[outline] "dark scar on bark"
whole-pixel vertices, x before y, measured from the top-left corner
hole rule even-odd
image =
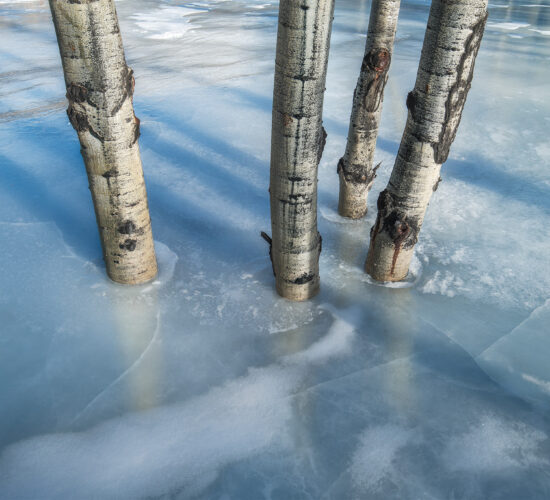
[[[364,72],[367,67],[372,70],[380,73],[388,70],[391,62],[391,54],[387,49],[383,48],[373,48],[366,54],[365,54],[362,65],[362,69]]]
[[[416,121],[416,111],[417,97],[415,92],[414,90],[410,92],[409,92],[407,96],[406,102],[406,106],[409,111],[411,114],[412,118]]]
[[[365,167],[353,169],[348,168],[347,163],[342,156],[338,162],[337,171],[338,174],[342,174],[347,182],[357,185],[362,184],[366,184],[369,191],[372,187],[374,181],[377,176],[377,171],[381,165],[381,161],[373,168],[370,171]]]
[[[433,192],[437,191],[438,188],[440,183],[442,180],[441,176],[440,178],[439,176],[438,179],[435,183],[432,189],[433,189]]]
[[[367,112],[373,112],[377,111],[382,101],[384,89],[387,79],[387,75],[391,62],[391,54],[387,49],[381,48],[373,48],[364,56],[361,71],[367,75],[366,87],[362,104]]]
[[[315,278],[315,275],[313,274],[304,273],[304,274],[300,276],[294,280],[290,280],[289,283],[297,285],[302,285],[307,283],[311,281]]]
[[[404,248],[411,248],[417,241],[417,236],[419,231],[417,222],[413,219],[409,218],[400,210],[396,207],[392,195],[386,190],[381,192],[377,202],[378,214],[376,224],[371,231],[371,245],[381,229],[386,232],[394,244],[394,252],[392,260],[392,267],[390,273],[393,274],[400,251]]]
[[[121,244],[119,246],[120,249],[124,249],[129,251],[131,252],[135,250],[136,249],[137,241],[132,239],[127,239]]]
[[[88,97],[88,89],[84,86],[79,85],[72,82],[67,89],[66,98],[71,102],[81,103],[86,101]]]
[[[475,24],[464,45],[464,51],[458,64],[456,81],[451,87],[448,97],[445,104],[445,116],[439,138],[437,143],[433,144],[434,160],[437,164],[442,164],[447,160],[451,146],[456,136],[465,102],[472,82],[476,56],[480,46],[483,35],[488,13]],[[466,74],[466,63],[469,58],[473,58],[469,70]]]
[[[135,224],[131,221],[126,221],[118,227],[118,231],[120,234],[124,234],[129,235],[135,232],[136,228]]]
[[[86,115],[76,110],[71,101],[67,110],[67,115],[71,124],[76,131],[79,132],[85,131],[89,128],[89,124]]]
[[[327,133],[323,126],[321,128],[318,144],[318,152],[317,163],[319,163],[322,157],[326,143],[327,137]]]
[[[134,128],[133,135],[131,143],[131,145],[134,145],[138,140],[141,134],[140,127],[140,120],[134,113]]]
[[[124,73],[123,78],[123,94],[121,98],[111,111],[109,115],[113,116],[120,110],[126,100],[133,97],[135,86],[135,82],[134,73],[132,69],[127,66]]]
[[[263,231],[261,231],[260,236],[268,243],[269,247],[269,256],[272,266],[273,275],[276,276],[275,271],[272,252],[272,238],[269,236]]]
[[[401,250],[402,244],[409,234],[411,229],[407,222],[397,220],[394,225],[393,229],[394,234],[393,239],[395,246],[394,253],[392,259],[392,265],[390,273],[393,275],[398,256]]]
[[[105,138],[98,134],[89,123],[88,119],[85,113],[81,112],[75,108],[74,103],[71,101],[67,110],[67,115],[72,126],[78,132],[83,132],[87,131],[94,137],[103,143]]]
[[[117,169],[111,169],[102,174],[102,178],[103,177],[108,180],[109,179],[112,177],[116,176],[118,174],[116,170]]]

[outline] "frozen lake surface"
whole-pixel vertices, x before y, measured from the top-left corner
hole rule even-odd
[[[362,270],[379,191],[385,187],[406,119],[405,98],[414,81],[430,3],[404,0],[384,107],[376,161],[382,161],[365,221],[348,221],[337,216],[337,162],[344,149],[353,90],[362,58],[370,2],[337,0],[324,114],[328,140],[319,171],[319,225],[323,240],[320,295],[309,303],[293,304],[276,296],[267,247],[259,231],[270,232],[268,187],[272,88],[278,2],[270,0],[238,1],[120,0],[117,4],[127,58],[136,75],[135,109],[142,123],[141,147],[160,268],[158,280],[135,289],[113,284],[105,276],[94,215],[77,138],[66,117],[65,89],[54,32],[46,0],[0,0],[0,498],[5,499],[442,499],[550,499],[550,141],[550,4],[547,0],[490,2],[490,15],[463,121],[423,227],[410,280],[397,289],[372,283]]]

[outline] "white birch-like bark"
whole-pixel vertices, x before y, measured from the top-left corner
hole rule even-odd
[[[139,121],[134,113],[132,99],[134,88],[133,72],[126,64],[114,0],[49,0],[63,66],[69,104],[67,112],[70,122],[78,133],[93,200],[107,272],[112,281],[127,284],[139,284],[150,280],[158,273],[146,192],[138,143]]]
[[[479,49],[487,17],[487,0],[433,0],[430,13],[414,90],[407,96],[408,118],[399,150],[389,183],[378,199],[378,213],[376,222],[371,231],[371,241],[366,263],[366,271],[375,279],[381,281],[399,281],[407,275],[413,252],[429,201],[438,184],[441,165],[445,162],[457,131],[473,75],[475,59]]]
[[[360,73],[354,94],[345,154],[339,161],[337,170],[340,182],[339,204],[338,209],[341,216],[358,219],[367,214],[367,197],[376,176],[376,169],[373,165],[374,155],[382,107],[384,89],[387,81],[391,61],[400,5],[400,0],[373,0],[372,2],[365,51]]]
[[[305,300],[315,295],[319,289],[319,256],[321,249],[321,238],[317,228],[317,169],[323,150],[326,134],[322,126],[322,112],[334,0],[280,0],[273,107],[270,188],[272,231],[271,254],[277,291],[281,296],[293,300]]]

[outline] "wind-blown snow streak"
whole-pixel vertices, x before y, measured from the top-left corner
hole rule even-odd
[[[0,493],[7,498],[22,497],[60,498],[74,496],[81,498],[137,498],[177,492],[186,496],[198,493],[216,479],[218,472],[224,465],[253,455],[268,447],[292,449],[292,439],[286,424],[292,414],[292,397],[300,389],[309,364],[320,364],[336,356],[343,356],[350,352],[350,343],[353,338],[353,326],[344,319],[356,317],[356,311],[344,312],[342,318],[330,307],[335,320],[326,336],[300,353],[283,359],[283,363],[249,370],[248,374],[183,403],[127,415],[107,421],[85,432],[39,436],[8,447],[0,456]],[[84,409],[81,415],[140,363],[158,337],[159,327],[139,358]]]

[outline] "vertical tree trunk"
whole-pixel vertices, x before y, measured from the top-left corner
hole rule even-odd
[[[376,168],[372,168],[382,106],[384,88],[386,84],[391,61],[400,4],[400,0],[372,0],[365,52],[358,81],[354,93],[353,104],[349,127],[347,144],[344,156],[339,161],[337,169],[340,181],[339,210],[340,215],[356,219],[363,217],[367,211],[367,197],[376,176]]]
[[[487,17],[487,0],[433,0],[430,13],[414,90],[407,96],[408,119],[389,183],[378,199],[378,217],[371,231],[371,241],[366,263],[366,271],[374,278],[380,281],[399,281],[407,275],[412,255],[431,195],[437,189],[441,165],[445,162],[456,134],[473,75],[475,59],[479,49]]]
[[[315,295],[319,288],[318,260],[321,249],[321,237],[317,230],[317,169],[322,153],[326,137],[322,124],[322,111],[334,0],[280,0],[273,109],[270,188],[272,229],[271,255],[276,281],[276,289],[281,296],[293,300],[305,300]]]
[[[108,276],[118,283],[136,284],[148,281],[156,275],[157,269],[146,193],[138,144],[139,122],[134,113],[132,99],[134,87],[133,72],[126,64],[114,0],[49,0],[56,32],[63,66],[69,104],[67,114],[78,135],[90,185]]]

